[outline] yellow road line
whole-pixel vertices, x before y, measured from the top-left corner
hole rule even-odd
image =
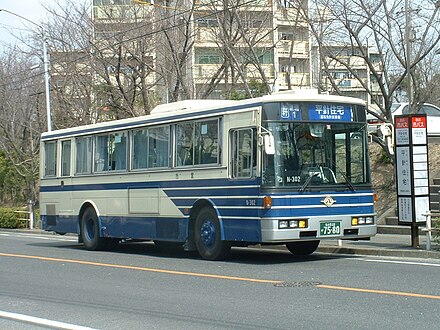
[[[106,267],[133,270],[150,272],[170,274],[173,275],[182,275],[200,277],[241,281],[260,283],[278,284],[284,281],[280,281],[259,279],[239,277],[229,276],[210,274],[187,272],[152,268],[132,266],[113,264],[101,263],[85,261],[77,260],[56,258],[36,256],[28,255],[14,254],[4,253],[0,253],[0,256],[9,257],[38,260],[68,263]]]
[[[4,253],[0,253],[0,256],[47,261],[67,263],[104,267],[133,270],[176,275],[180,275],[198,277],[248,282],[272,284],[280,284],[285,281],[269,280],[221,275],[199,273],[178,271],[144,267],[102,263],[78,260],[47,257],[28,255]],[[319,284],[314,287],[325,289],[330,289],[335,290],[348,291],[386,295],[402,296],[407,297],[430,299],[440,300],[440,296],[434,295],[421,294],[395,291],[379,290],[336,286],[323,284]]]
[[[392,295],[399,296],[412,297],[429,299],[433,299],[440,300],[440,296],[423,294],[412,293],[395,291],[379,290],[370,289],[354,288],[348,287],[336,286],[321,284],[322,285],[318,285],[315,287],[326,289],[330,289],[346,291],[350,291],[366,293],[370,293],[386,295]]]

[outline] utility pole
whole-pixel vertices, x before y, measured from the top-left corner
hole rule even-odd
[[[408,113],[412,114],[412,106],[413,98],[411,68],[412,36],[411,8],[410,4],[410,0],[405,0],[405,19],[406,23],[405,30],[406,57],[406,63],[407,85]],[[419,242],[418,225],[414,220],[411,225],[411,245],[413,249],[419,247]]]
[[[408,113],[412,113],[411,110],[413,98],[412,95],[412,86],[411,67],[411,63],[412,41],[412,28],[411,15],[410,0],[405,0],[405,18],[406,24],[405,33],[406,55],[406,72],[408,80],[407,92],[408,104]]]

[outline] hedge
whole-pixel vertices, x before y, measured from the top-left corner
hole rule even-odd
[[[20,221],[19,218],[22,217],[22,214],[16,213],[17,208],[8,208],[2,207],[4,208],[0,208],[0,228],[25,228],[27,224],[26,223],[25,221]]]

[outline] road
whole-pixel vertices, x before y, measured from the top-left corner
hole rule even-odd
[[[150,243],[137,243],[127,244],[112,252],[88,252],[71,236],[38,235],[0,230],[0,328],[17,329],[46,329],[51,322],[60,322],[51,327],[66,329],[80,329],[86,327],[97,329],[171,329],[289,329],[296,328],[319,329],[371,329],[376,327],[390,329],[415,328],[438,329],[440,316],[440,262],[432,260],[413,260],[370,258],[317,254],[304,259],[296,259],[283,250],[235,249],[227,262],[212,262],[203,260],[193,253],[163,253]],[[39,319],[24,320],[26,316]]]

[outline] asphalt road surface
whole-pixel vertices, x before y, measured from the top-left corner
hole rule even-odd
[[[0,231],[0,329],[43,329],[48,328],[71,329],[258,329],[375,329],[409,329],[413,328],[438,329],[440,322],[440,262],[432,260],[416,260],[369,258],[315,254],[305,259],[296,259],[284,250],[234,249],[230,259],[222,262],[204,261],[193,252],[164,253],[151,243],[134,243],[122,245],[119,249],[111,252],[88,252],[71,236],[39,235],[5,231]]]

